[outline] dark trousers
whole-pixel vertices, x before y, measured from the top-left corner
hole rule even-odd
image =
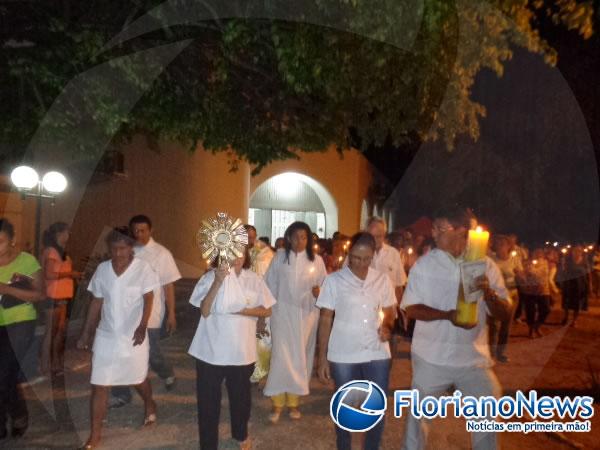
[[[218,433],[221,404],[221,388],[224,379],[225,381],[229,402],[232,437],[238,441],[244,441],[248,436],[248,425],[251,409],[251,387],[250,378],[254,370],[255,364],[240,366],[222,366],[212,365],[200,360],[196,360],[197,384],[197,405],[200,448],[207,450],[216,450],[218,446]]]
[[[338,363],[330,362],[331,373],[334,379],[336,390],[348,382],[354,380],[366,380],[374,382],[387,394],[389,381],[390,363],[391,359],[383,359],[360,363]],[[384,427],[384,418],[377,425],[370,430],[366,432],[364,447],[367,450],[375,450],[379,448],[380,443]],[[351,450],[351,434],[350,432],[336,426],[336,441],[338,450]]]
[[[542,295],[524,295],[523,298],[527,321],[527,324],[532,328],[536,328],[544,323],[550,311],[550,297]]]
[[[165,359],[160,347],[161,328],[148,328],[149,350],[149,367],[163,380],[174,375],[172,367]],[[131,402],[132,398],[131,388],[128,386],[116,386],[111,389],[111,394],[122,399],[127,403]]]
[[[0,428],[5,427],[7,417],[8,413],[12,417],[13,421],[26,422],[28,414],[26,403],[16,385],[20,382],[21,364],[33,340],[36,320],[32,320],[4,326],[0,326]]]

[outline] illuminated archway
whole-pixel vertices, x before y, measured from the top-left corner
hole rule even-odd
[[[338,210],[336,202],[325,186],[314,178],[294,172],[286,172],[274,176],[261,183],[251,195],[250,200],[249,222],[253,223],[257,228],[258,234],[267,235],[274,239],[283,235],[283,229],[294,220],[302,220],[308,223],[319,236],[329,238],[338,228]]]

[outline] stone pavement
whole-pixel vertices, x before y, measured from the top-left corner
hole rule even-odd
[[[593,384],[593,372],[597,378],[600,370],[600,302],[593,302],[589,312],[580,317],[576,328],[558,326],[560,311],[553,311],[544,338],[531,340],[526,337],[526,326],[518,325],[513,329],[509,351],[510,363],[499,365],[495,369],[506,393],[535,388],[551,395],[595,395],[598,402],[598,386]],[[178,382],[173,392],[167,392],[153,373],[152,380],[158,408],[158,425],[148,429],[140,429],[143,417],[142,403],[136,396],[133,404],[109,412],[103,435],[103,449],[187,449],[198,448],[196,413],[194,360],[186,353],[198,319],[198,311],[182,302],[178,312],[179,330],[174,336],[162,341],[163,348],[174,365]],[[89,354],[73,350],[76,333],[72,333],[68,343],[67,366],[71,368],[64,376],[55,380],[53,388],[47,379],[37,379],[26,389],[31,416],[31,427],[23,438],[0,441],[0,449],[74,449],[86,439],[89,429]],[[284,415],[277,425],[270,424],[267,418],[270,408],[270,401],[262,395],[256,386],[253,391],[253,403],[250,433],[257,449],[335,449],[335,432],[328,411],[332,390],[312,378],[311,395],[304,399],[301,409],[304,417],[299,421],[292,421]],[[570,448],[600,448],[600,421],[596,402],[591,433],[573,433],[562,435],[539,433],[520,434],[508,433],[500,435],[501,448],[556,450]],[[464,421],[459,419],[435,419],[429,449],[458,449],[471,448]],[[392,368],[391,389],[409,388],[410,382],[409,342],[401,341]],[[393,418],[390,406],[382,445],[384,449],[400,449],[404,426],[403,419]],[[235,449],[238,445],[230,438],[228,401],[224,391],[220,431],[220,449]]]

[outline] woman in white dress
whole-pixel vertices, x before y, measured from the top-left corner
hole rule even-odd
[[[327,383],[333,377],[336,390],[351,380],[364,380],[373,381],[387,393],[391,356],[388,342],[394,322],[396,299],[393,286],[387,274],[378,271],[370,267],[375,251],[376,244],[372,234],[362,232],[352,236],[348,256],[348,265],[339,271],[327,276],[316,305],[321,308],[319,327],[318,377],[322,382]],[[364,448],[370,450],[379,448],[383,427],[383,420],[366,432]],[[338,450],[351,449],[351,433],[336,426]]]
[[[228,394],[232,435],[240,444],[241,449],[251,449],[251,442],[248,436],[248,424],[251,408],[251,388],[250,379],[257,357],[255,338],[257,318],[270,316],[275,300],[261,278],[249,269],[251,263],[247,250],[244,256],[235,260],[231,270],[224,264],[217,268],[216,264],[198,281],[189,302],[200,309],[201,317],[193,340],[188,352],[196,359],[198,425],[201,449],[216,450],[218,446],[218,433],[221,402],[221,387],[224,380]]]
[[[272,351],[269,375],[264,390],[265,395],[271,397],[273,404],[273,410],[269,417],[272,424],[277,422],[284,407],[288,406],[290,418],[298,420],[301,416],[299,409],[299,396],[309,394],[309,383],[312,371],[319,314],[319,309],[314,305],[319,292],[319,287],[327,274],[322,257],[314,254],[313,237],[309,226],[302,222],[293,222],[284,233],[285,248],[278,250],[265,276],[267,285],[277,300],[271,319]]]
[[[86,444],[81,448],[92,449],[97,447],[101,438],[102,422],[106,414],[108,393],[110,386],[133,385],[143,399],[145,407],[144,426],[156,423],[156,405],[153,400],[150,382],[147,377],[149,354],[147,334],[147,326],[152,308],[153,290],[159,286],[158,276],[144,260],[134,258],[133,246],[134,242],[125,228],[112,230],[105,239],[112,259],[99,264],[87,288],[93,295],[82,334],[77,344],[78,349],[88,349],[95,329],[95,335],[93,349],[91,381],[92,388],[91,409],[91,432]]]

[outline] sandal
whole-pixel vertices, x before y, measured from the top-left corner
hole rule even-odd
[[[155,413],[151,413],[145,417],[142,427],[148,427],[156,424],[157,420],[157,417]]]

